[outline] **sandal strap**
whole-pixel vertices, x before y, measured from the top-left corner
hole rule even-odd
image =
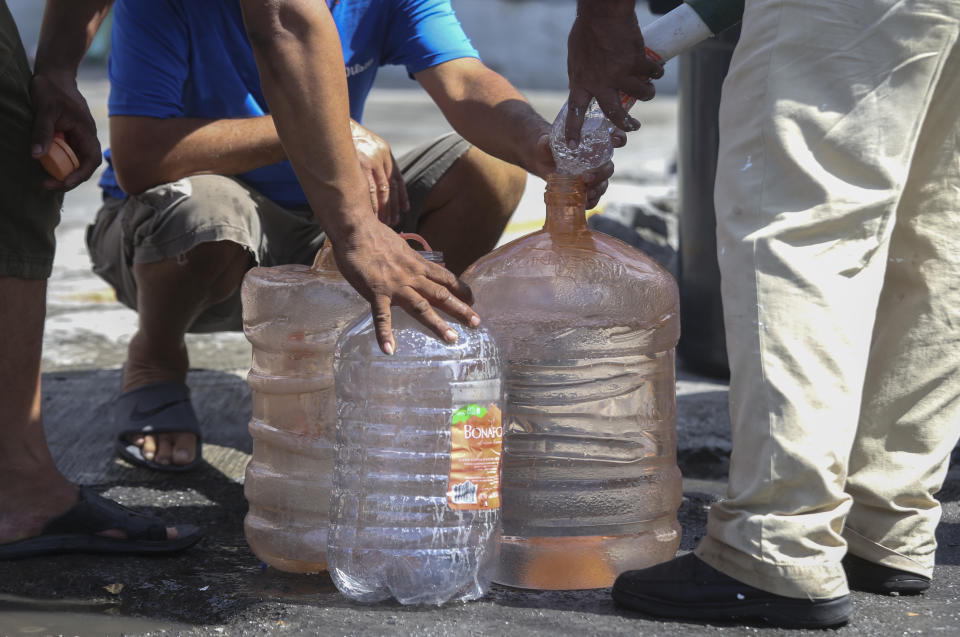
[[[117,397],[113,404],[113,415],[118,436],[124,440],[126,436],[150,433],[191,433],[197,436],[198,444],[202,439],[199,421],[191,403],[189,388],[184,383],[169,381],[146,385],[126,392]]]
[[[107,530],[118,529],[124,531],[128,539],[139,540],[166,541],[167,537],[166,525],[161,521],[147,515],[139,513],[95,493],[86,487],[80,487],[80,500],[65,513],[49,523],[44,530],[44,534],[96,534]]]

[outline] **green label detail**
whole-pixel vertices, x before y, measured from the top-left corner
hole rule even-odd
[[[465,407],[463,407],[454,412],[452,419],[452,424],[456,425],[462,422],[466,422],[472,417],[483,418],[487,413],[487,409],[476,404],[472,404]]]

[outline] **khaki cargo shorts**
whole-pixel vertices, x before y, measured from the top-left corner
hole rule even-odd
[[[29,279],[47,279],[51,273],[55,247],[54,231],[60,219],[62,193],[44,190],[41,185],[46,175],[40,163],[31,157],[31,138],[33,118],[30,96],[31,71],[13,19],[5,3],[0,2],[0,277],[15,277]]]
[[[115,289],[119,301],[133,309],[137,309],[137,288],[132,265],[175,259],[203,242],[231,241],[246,247],[258,266],[271,266],[294,263],[311,264],[326,236],[310,210],[295,210],[282,207],[235,179],[216,175],[200,175],[155,187],[139,195],[121,199],[107,197],[94,223],[87,228],[87,243],[94,271]],[[455,134],[450,134],[411,150],[397,160],[406,183],[411,209],[401,220],[399,230],[415,232],[428,193],[453,164],[470,148],[470,144]],[[190,328],[191,332],[236,331],[242,329],[239,288],[233,297],[203,313]]]

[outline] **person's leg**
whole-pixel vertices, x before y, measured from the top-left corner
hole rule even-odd
[[[46,281],[51,272],[55,247],[54,230],[58,222],[62,194],[42,190],[44,171],[29,155],[32,114],[29,97],[30,70],[11,16],[5,6],[0,5],[0,126],[3,132],[0,136],[0,555],[11,547],[36,537],[49,523],[72,508],[80,500],[80,490],[60,473],[50,452],[44,433],[41,409],[41,355],[46,303]],[[98,532],[101,536],[121,538],[125,535],[118,527]],[[166,538],[173,541],[178,535],[177,528],[167,527]]]
[[[46,295],[46,281],[0,276],[0,329],[4,330],[0,343],[0,469],[0,547],[37,536],[52,520],[65,513],[78,502],[79,490],[60,473],[50,453],[44,433],[41,412],[41,379],[40,366]],[[118,527],[97,533],[105,537],[124,538],[126,533]],[[179,536],[177,527],[166,527],[167,540],[176,540]]]
[[[46,443],[41,418],[40,383],[41,352],[46,294],[46,279],[50,276],[55,246],[54,230],[58,222],[62,195],[42,190],[43,170],[29,155],[32,114],[29,95],[30,69],[12,18],[5,6],[0,5],[0,128],[0,235],[0,544],[38,533],[51,518],[62,513],[77,500],[77,490],[57,469]]]
[[[131,339],[124,367],[122,393],[150,384],[171,381],[185,383],[189,362],[184,335],[203,312],[231,298],[239,288],[242,278],[254,261],[245,246],[229,241],[218,241],[200,244],[174,259],[151,263],[135,263],[132,269],[137,288],[138,330]],[[190,432],[163,435],[136,437],[133,442],[142,445],[143,456],[158,463],[186,465],[194,460],[196,452],[196,436]]]
[[[717,181],[718,240],[728,347],[731,354],[731,410],[734,451],[730,470],[729,499],[712,507],[706,536],[697,554],[715,568],[749,584],[789,597],[830,598],[848,593],[847,582],[840,561],[847,549],[841,531],[852,500],[844,491],[847,463],[856,431],[873,325],[886,267],[888,243],[921,122],[942,62],[956,36],[956,20],[917,10],[890,2],[749,3],[744,25],[749,44],[757,44],[755,25],[767,21],[771,45],[754,46],[736,53],[722,108],[724,131]],[[760,102],[748,103],[757,86],[766,93]],[[920,46],[938,54],[917,58],[914,51]]]
[[[852,587],[883,592],[917,592],[927,587],[934,568],[935,532],[940,516],[940,504],[934,496],[943,483],[952,450],[960,436],[960,202],[960,163],[956,160],[960,141],[960,45],[955,45],[943,68],[912,159],[909,179],[898,208],[870,356],[859,427],[850,460],[846,490],[854,499],[844,530],[850,554],[886,568],[881,570],[861,564],[865,577],[856,578],[848,567]]]
[[[130,341],[123,376],[123,393],[157,383],[185,381],[189,363],[184,337],[187,331],[214,331],[240,328],[238,290],[244,274],[258,259],[262,240],[258,210],[264,199],[231,179],[212,175],[195,177],[160,186],[122,202],[107,202],[88,232],[88,244],[95,271],[113,285],[120,300],[138,311],[138,330]],[[192,433],[134,436],[130,441],[141,448],[144,459],[163,465],[185,465],[193,462],[196,452],[196,436]]]
[[[847,583],[841,560],[847,549],[841,530],[852,499],[844,492],[847,464],[856,431],[873,325],[886,267],[888,240],[929,94],[943,58],[915,53],[920,49],[945,55],[955,38],[956,24],[948,11],[917,11],[894,0],[859,0],[855,2],[747,0],[740,41],[724,86],[720,122],[721,136],[716,188],[718,249],[731,376],[730,397],[733,445],[727,499],[710,507],[707,535],[695,551],[702,564],[732,580],[714,590],[737,595],[712,600],[718,618],[764,618],[755,591],[778,596],[762,607],[783,609],[789,619],[823,625],[845,621],[850,612]],[[649,595],[663,584],[641,573],[626,580]],[[737,590],[737,582],[753,590]]]
[[[443,251],[447,268],[458,275],[477,259],[494,248],[522,196],[526,180],[526,172],[522,169],[492,157],[455,135],[449,135],[408,153],[398,160],[408,185],[413,223],[407,218],[403,229],[417,232],[425,237],[434,249]]]
[[[40,363],[45,305],[46,281],[0,276],[0,327],[4,331],[0,341],[0,457],[0,544],[37,534],[49,520],[67,510],[77,500],[77,489],[58,471],[48,449],[42,426],[40,392]]]

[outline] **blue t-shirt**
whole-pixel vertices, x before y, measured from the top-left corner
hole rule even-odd
[[[111,38],[109,114],[164,118],[185,117],[218,119],[260,116],[269,113],[261,88],[255,59],[245,31],[239,0],[118,0],[115,4]],[[410,75],[453,59],[478,56],[459,23],[448,0],[327,0],[338,29],[346,64],[351,116],[361,122],[364,104],[374,82],[378,67],[390,64],[404,65]],[[283,207],[305,206],[306,199],[289,162],[277,163],[236,176]],[[108,165],[99,184],[108,195],[119,198],[127,196],[118,186],[112,166]]]

